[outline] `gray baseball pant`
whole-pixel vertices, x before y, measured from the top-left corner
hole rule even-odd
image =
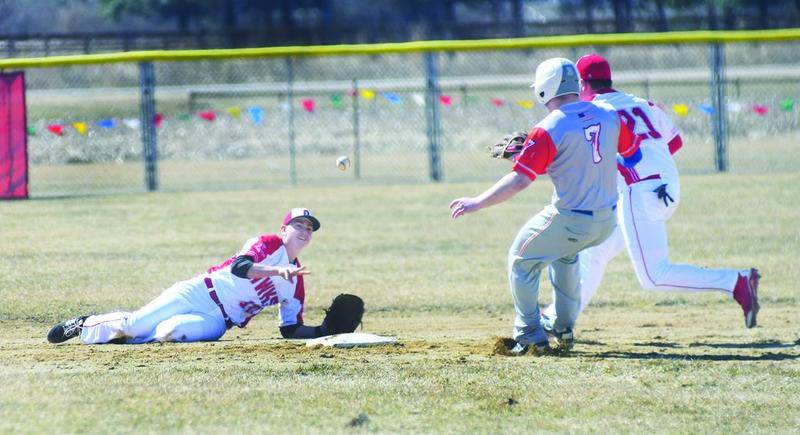
[[[508,252],[508,269],[510,286],[516,313],[513,333],[514,339],[524,345],[544,343],[548,339],[540,324],[540,314],[538,300],[540,273],[545,267],[549,266],[549,276],[554,289],[554,301],[557,317],[554,328],[557,332],[573,326],[580,309],[580,280],[578,255],[581,250],[600,244],[612,233],[616,225],[616,214],[612,208],[596,211],[566,210],[549,205],[527,222],[519,231]]]

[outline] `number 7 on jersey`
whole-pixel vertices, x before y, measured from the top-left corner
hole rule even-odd
[[[584,127],[585,139],[590,143],[592,150],[593,163],[597,164],[602,161],[602,157],[600,153],[600,145],[599,141],[601,126],[600,124],[595,124]]]

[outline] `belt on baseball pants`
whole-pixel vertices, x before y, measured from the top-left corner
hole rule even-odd
[[[205,277],[204,282],[209,292],[210,297],[218,307],[222,314],[226,325],[226,329],[231,329],[235,324],[230,318],[227,313],[216,292],[213,286],[213,282],[210,277]]]
[[[590,210],[586,210],[572,209],[571,212],[592,216],[595,214],[595,211]],[[614,210],[616,209],[616,204],[612,206],[611,209]]]

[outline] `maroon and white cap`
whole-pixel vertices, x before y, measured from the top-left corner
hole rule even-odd
[[[299,218],[305,218],[309,220],[312,224],[313,231],[317,231],[320,227],[320,223],[318,219],[313,215],[309,209],[305,208],[292,208],[286,215],[283,220],[283,225],[288,225],[292,221]]]
[[[591,54],[585,55],[578,59],[576,65],[582,80],[611,80],[611,69],[607,60],[598,54],[593,53]]]

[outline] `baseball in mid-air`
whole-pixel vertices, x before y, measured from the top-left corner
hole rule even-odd
[[[336,162],[337,166],[340,170],[345,171],[350,167],[351,163],[349,157],[345,156],[339,156]]]

